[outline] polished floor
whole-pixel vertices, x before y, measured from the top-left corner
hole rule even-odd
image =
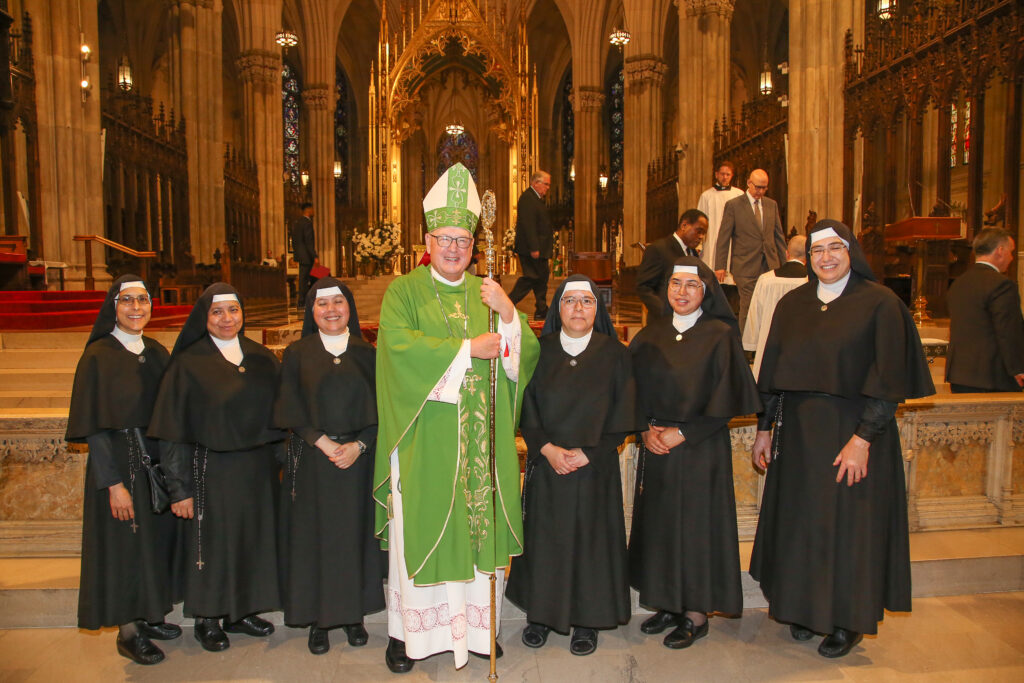
[[[568,638],[553,633],[544,649],[530,650],[519,642],[523,621],[506,621],[500,638],[506,652],[497,669],[502,682],[529,682],[782,681],[1024,681],[1024,592],[916,599],[912,615],[888,614],[877,637],[866,638],[847,658],[826,661],[816,653],[817,639],[801,644],[790,639],[788,629],[770,620],[764,610],[747,610],[742,619],[713,619],[710,635],[688,650],[672,651],[663,647],[658,636],[645,636],[639,631],[640,617],[621,629],[601,634],[598,651],[589,657],[575,657],[568,652]],[[181,640],[164,644],[168,660],[155,667],[140,667],[116,655],[113,630],[91,634],[73,629],[24,629],[0,631],[0,680],[4,683],[71,681],[382,681],[479,681],[488,675],[488,662],[474,658],[461,670],[455,671],[450,654],[442,654],[418,663],[409,675],[390,675],[382,659],[387,636],[385,624],[369,624],[370,643],[361,649],[347,646],[341,633],[333,632],[331,652],[320,657],[308,654],[305,631],[281,628],[266,641],[233,634],[231,649],[219,654],[205,653],[193,639],[190,627]]]

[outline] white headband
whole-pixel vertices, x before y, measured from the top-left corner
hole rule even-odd
[[[338,286],[334,286],[330,287],[318,289],[316,291],[315,299],[332,296],[341,295],[342,293]]]
[[[121,284],[119,289],[119,293],[126,289],[133,288],[140,288],[148,291],[146,287],[144,282],[140,281],[126,281]]]
[[[232,301],[239,302],[239,301],[236,295],[232,293],[226,294],[215,294],[213,297],[212,303],[217,303],[225,301]]]
[[[683,272],[699,276],[698,270],[698,266],[680,265],[675,265],[673,268],[673,274]]]
[[[578,280],[576,281],[567,281],[563,293],[567,293],[570,291],[586,291],[594,295],[593,289],[589,281],[583,280]]]
[[[814,244],[816,242],[830,237],[834,237],[840,239],[848,249],[849,247],[849,242],[838,235],[836,231],[830,227],[828,227],[812,232],[809,239],[810,244]]]

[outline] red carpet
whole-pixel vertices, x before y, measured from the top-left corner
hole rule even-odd
[[[105,297],[105,291],[0,291],[0,330],[48,330],[64,328],[89,326],[95,321],[97,313]],[[152,318],[148,328],[158,328],[182,324],[191,310],[191,306],[162,306],[155,299]]]

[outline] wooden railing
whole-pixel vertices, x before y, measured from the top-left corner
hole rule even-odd
[[[108,247],[122,252],[139,259],[140,269],[140,275],[145,282],[148,274],[148,264],[146,260],[157,256],[155,251],[138,251],[119,243],[98,235],[75,235],[72,240],[85,242],[85,266],[86,270],[85,279],[85,288],[90,290],[95,289],[95,279],[92,272],[92,242],[97,242]]]

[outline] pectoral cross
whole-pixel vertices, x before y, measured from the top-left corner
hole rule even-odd
[[[135,521],[133,517],[130,524],[133,534],[137,532],[138,526]]]
[[[196,564],[198,569],[201,571],[205,563],[200,559],[199,559]]]
[[[453,318],[459,320],[463,320],[467,319],[467,315],[462,312],[461,305],[459,302],[455,302],[455,312],[448,314],[448,318]]]

